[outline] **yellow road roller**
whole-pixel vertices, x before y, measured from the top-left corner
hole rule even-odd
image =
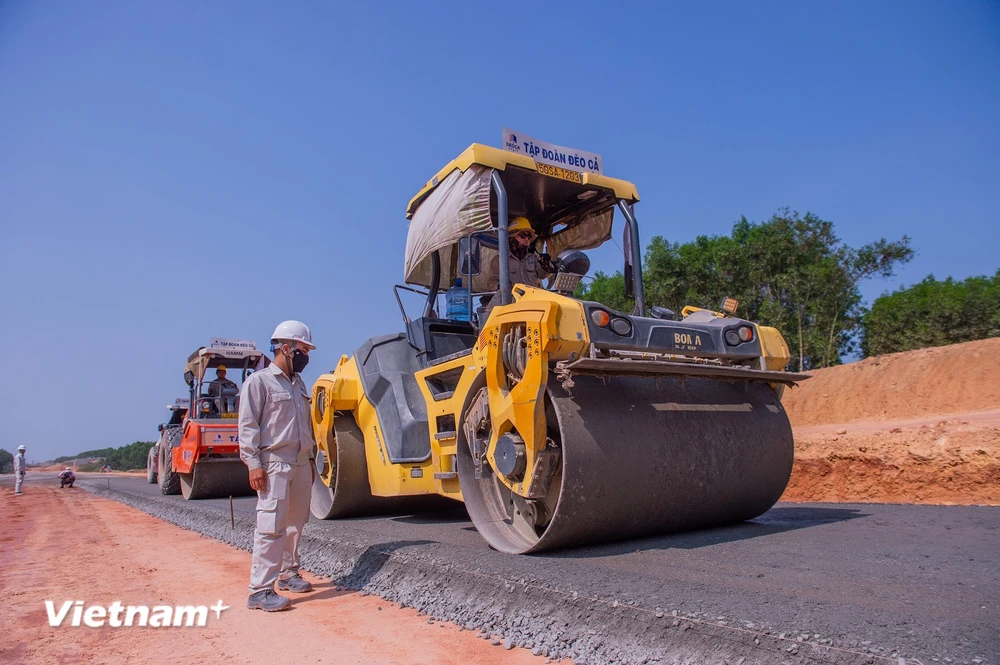
[[[779,331],[735,317],[736,302],[724,302],[720,312],[686,306],[680,314],[644,303],[634,184],[598,173],[559,166],[558,158],[538,162],[531,156],[475,143],[435,175],[409,203],[403,284],[394,287],[404,331],[370,339],[313,386],[312,415],[318,448],[311,511],[324,519],[406,510],[431,496],[463,501],[475,527],[494,549],[509,553],[527,553],[744,521],[764,513],[779,499],[789,479],[793,458],[792,430],[780,400],[782,389],[808,376],[784,371],[790,355]],[[611,240],[614,211],[622,217],[627,295],[636,303],[629,313],[572,296],[590,264],[584,252]],[[420,316],[409,317],[400,294],[421,302]],[[531,246],[515,255],[517,235]],[[538,255],[526,271],[526,253]],[[525,275],[535,284],[510,279]]]

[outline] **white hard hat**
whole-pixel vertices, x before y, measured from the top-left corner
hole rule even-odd
[[[26,450],[25,446],[23,445],[19,445],[17,450],[19,451],[23,451]]]
[[[316,348],[312,341],[312,337],[310,329],[302,322],[295,320],[287,320],[278,325],[271,336],[271,340],[284,340],[300,342],[312,351]]]

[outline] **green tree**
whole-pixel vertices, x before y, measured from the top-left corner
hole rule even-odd
[[[660,236],[653,237],[645,253],[643,276],[647,306],[659,305],[677,309],[689,305],[716,309],[724,296],[733,296],[741,301],[737,316],[778,328],[788,340],[800,370],[839,364],[841,356],[856,350],[863,311],[858,285],[867,278],[891,276],[896,266],[913,258],[909,237],[893,242],[882,239],[858,248],[847,246],[835,235],[833,224],[810,213],[803,215],[783,208],[765,222],[753,223],[743,217],[734,224],[730,236],[700,236],[690,243],[672,243]],[[623,278],[620,273],[610,276],[600,273],[579,292],[582,298],[595,300],[621,311],[630,311],[631,303],[623,298]]]
[[[980,276],[954,282],[950,277],[940,282],[931,275],[915,285],[878,297],[864,317],[864,334],[862,349],[865,356],[876,355],[976,340],[1000,336],[1000,269],[992,277]]]
[[[598,270],[595,274],[593,281],[588,284],[581,283],[575,293],[576,297],[599,302],[617,311],[630,312],[634,301],[625,297],[625,282],[623,274],[619,271],[612,276]]]
[[[0,474],[4,474],[13,473],[14,469],[13,464],[13,454],[4,449],[0,449]]]
[[[105,459],[105,463],[117,470],[125,470],[146,469],[148,451],[154,444],[154,442],[142,441],[136,441],[129,445],[114,449],[107,455],[102,455]]]

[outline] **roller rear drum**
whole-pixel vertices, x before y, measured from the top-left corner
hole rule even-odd
[[[239,458],[222,460],[212,459],[199,460],[194,466],[192,473],[178,474],[181,493],[186,500],[247,496],[255,493],[249,483],[249,473],[247,467]]]
[[[410,514],[443,507],[452,504],[449,500],[436,496],[416,496],[382,497],[371,494],[364,444],[364,437],[352,414],[337,412],[334,421],[337,460],[327,459],[322,451],[318,451],[316,459],[316,473],[313,480],[310,510],[315,519],[328,519],[358,517],[385,514]],[[333,470],[333,487],[327,486],[322,479],[332,465],[336,466]]]

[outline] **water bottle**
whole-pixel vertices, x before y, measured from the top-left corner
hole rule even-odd
[[[462,286],[462,278],[456,278],[454,286],[449,289],[446,293],[446,306],[447,318],[451,320],[469,321],[469,307],[470,297],[469,290]]]

